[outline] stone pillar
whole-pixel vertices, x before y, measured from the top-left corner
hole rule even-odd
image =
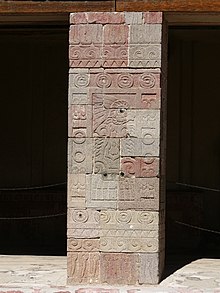
[[[164,99],[161,72],[165,72],[162,63],[162,47],[167,47],[163,37],[162,13],[158,12],[112,13],[114,12],[92,13],[73,13],[70,17],[69,60],[70,64],[69,79],[69,99],[68,162],[68,284],[77,284],[103,283],[112,284],[155,284],[159,282],[164,262],[164,168],[160,157],[164,152],[164,133],[161,112]]]

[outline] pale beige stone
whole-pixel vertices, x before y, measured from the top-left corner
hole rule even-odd
[[[140,270],[139,283],[142,284],[158,284],[159,282],[159,278],[160,274],[159,269],[159,263],[160,253],[158,252],[156,253],[141,253],[140,256]]]
[[[126,24],[142,24],[143,22],[143,13],[141,12],[125,12],[125,20]]]
[[[130,43],[131,45],[136,44],[143,44],[145,45],[149,43],[152,44],[157,44],[161,42],[162,30],[162,25],[160,24],[136,24],[138,25],[134,24],[130,26]]]
[[[84,284],[99,283],[100,281],[100,254],[97,252],[91,252],[93,253],[85,252],[68,252],[67,257],[67,269],[68,281],[67,279],[68,284]]]
[[[77,239],[71,238],[67,240],[67,251],[78,252],[98,252],[99,250],[100,244],[100,240],[98,239]]]
[[[146,109],[148,110],[139,109],[141,110],[128,110],[126,115],[127,121],[127,132],[129,136],[129,137],[133,137],[149,139],[158,139],[160,136],[160,110],[152,110]]]
[[[154,138],[156,139],[147,138],[143,139],[137,138],[123,138],[120,140],[121,144],[121,156],[123,157],[134,156],[141,157],[154,156],[158,157],[159,155],[159,143],[159,139]]]
[[[105,208],[113,208],[115,209],[117,205],[118,193],[118,177],[120,176],[113,174],[109,174],[105,173],[107,174],[99,174],[87,175],[86,178],[86,206],[90,208],[100,209]]]
[[[92,163],[92,152],[93,154],[92,145],[92,139],[90,138],[78,137],[74,138],[69,138],[68,143],[68,173],[73,174],[77,174],[75,173],[82,174],[88,174],[92,173],[93,166]]]

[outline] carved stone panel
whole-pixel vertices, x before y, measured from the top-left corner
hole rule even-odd
[[[132,209],[139,210],[159,210],[160,205],[159,204],[159,178],[120,178],[119,185],[119,197],[118,208],[121,210],[128,210]]]
[[[113,284],[122,284],[129,285],[136,284],[136,283],[138,276],[138,255],[134,254],[130,254],[110,253],[102,253],[101,256],[101,281],[102,283]]]
[[[93,152],[92,151],[92,139],[83,137],[77,137],[75,138],[69,138],[68,143],[68,172],[71,174],[88,174],[92,173],[93,166],[92,161]]]
[[[142,138],[144,139],[138,138],[123,138],[120,140],[121,144],[121,156],[124,157],[150,157],[154,156],[157,157],[159,156],[160,146],[159,142],[160,142],[158,138]]]
[[[158,251],[159,247],[158,236],[159,231],[158,214],[157,212],[135,211],[102,211],[100,215],[101,236],[100,239],[100,251],[107,252],[154,252]]]
[[[69,105],[85,105],[89,103],[88,100],[88,88],[90,80],[90,77],[89,70],[84,68],[85,69],[70,69],[69,76]]]
[[[68,207],[72,207],[78,209],[84,209],[86,205],[85,206],[86,188],[86,178],[85,174],[68,174],[68,193],[67,191],[68,197],[68,203],[67,201]]]
[[[96,252],[68,252],[67,257],[67,267],[68,283],[80,284],[82,283],[86,284],[95,283],[99,283],[100,281],[100,254]]]
[[[119,139],[113,138],[96,138],[95,140],[94,153],[95,158],[94,163],[94,173],[98,173],[107,174],[112,173],[117,174],[119,173],[120,163],[120,156]]]
[[[78,210],[72,208],[68,208],[68,217],[67,221],[68,235],[69,238],[82,238],[80,239],[89,238],[96,238],[100,236],[100,212],[99,212],[95,210],[86,209]]]
[[[67,251],[78,252],[97,252],[99,251],[100,241],[99,239],[79,239],[70,238],[67,242]]]
[[[118,193],[118,175],[113,174],[109,174],[105,173],[107,174],[99,174],[87,175],[86,178],[86,207],[97,209],[108,208],[112,208],[116,209],[117,205]]]
[[[154,157],[122,157],[121,160],[121,175],[127,177],[155,177],[159,175],[159,159]]]

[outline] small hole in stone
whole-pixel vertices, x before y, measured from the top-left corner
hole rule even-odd
[[[124,113],[125,110],[124,109],[120,109],[120,113]]]
[[[82,215],[83,214],[79,213],[79,217],[82,217]]]
[[[107,173],[104,173],[103,176],[106,177],[107,177]]]
[[[125,175],[124,172],[120,172],[120,175],[123,177]]]

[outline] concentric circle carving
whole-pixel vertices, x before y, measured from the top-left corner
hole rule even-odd
[[[121,212],[120,212],[116,215],[116,219],[118,223],[129,223],[131,221],[132,215],[130,212],[126,211],[127,212],[123,211]]]
[[[72,216],[72,218],[74,222],[83,223],[87,221],[89,216],[87,211],[85,210],[75,210],[77,211],[73,211]]]
[[[89,82],[89,78],[87,74],[83,73],[79,73],[78,75],[77,73],[74,79],[74,83],[75,87],[80,88],[84,88],[88,86]]]
[[[156,80],[154,76],[154,75],[146,73],[143,73],[140,77],[139,83],[140,81],[140,86],[144,88],[153,88],[155,86]]]
[[[141,223],[149,224],[153,222],[154,221],[154,217],[152,213],[148,212],[143,212],[145,211],[141,212],[140,212],[137,217],[138,222]]]
[[[110,87],[112,83],[112,79],[111,75],[107,74],[101,73],[99,74],[98,74],[96,79],[96,83],[98,87],[103,88]]]
[[[122,73],[124,74],[120,74],[118,77],[118,81],[117,79],[118,85],[121,88],[128,88],[132,87],[134,80],[133,82],[133,78],[131,74],[127,73]]]
[[[111,217],[109,213],[108,212],[104,212],[104,211],[100,213],[100,221],[103,222],[108,223],[110,221]]]

